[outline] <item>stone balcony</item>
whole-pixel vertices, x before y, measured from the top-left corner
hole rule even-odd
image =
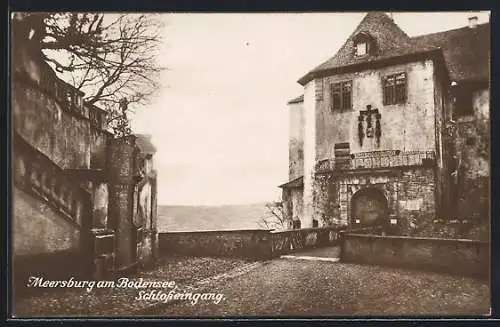
[[[398,167],[421,166],[433,167],[435,164],[435,151],[410,151],[388,150],[386,151],[377,151],[354,153],[347,157],[326,159],[318,161],[315,168],[316,173],[327,173],[337,171],[348,171],[357,170],[376,169]]]

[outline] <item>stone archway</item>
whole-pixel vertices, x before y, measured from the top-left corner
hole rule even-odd
[[[381,190],[374,188],[368,188],[360,190],[353,195],[351,199],[351,206],[350,225],[354,227],[360,227],[378,225],[384,224],[388,219],[388,202],[385,196]]]

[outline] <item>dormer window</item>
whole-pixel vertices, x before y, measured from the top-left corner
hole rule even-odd
[[[356,44],[356,55],[359,56],[363,56],[367,54],[367,43],[365,42],[361,42]]]
[[[373,38],[369,34],[365,32],[361,32],[355,36],[353,40],[354,42],[354,52],[355,56],[360,57],[371,54],[373,52],[374,46],[374,42]]]

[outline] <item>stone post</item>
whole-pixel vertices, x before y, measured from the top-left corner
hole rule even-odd
[[[132,135],[124,137],[110,140],[108,148],[108,169],[109,193],[108,216],[109,221],[108,226],[115,231],[115,243],[116,255],[115,266],[116,270],[126,269],[135,264],[137,255],[136,251],[135,241],[135,235],[133,235],[133,215],[132,211],[133,205],[134,175],[135,136]]]

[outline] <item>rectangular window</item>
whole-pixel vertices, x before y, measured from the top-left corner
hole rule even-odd
[[[332,84],[332,110],[352,109],[352,81],[347,81],[345,82],[341,82]]]
[[[454,118],[462,117],[467,116],[471,116],[474,114],[473,105],[473,92],[469,87],[465,87],[457,90],[456,91],[454,109]]]
[[[384,79],[383,94],[384,92],[384,105],[398,104],[405,103],[407,99],[407,82],[406,73],[393,74],[395,75],[386,76]]]
[[[350,109],[352,106],[351,102],[352,94],[352,82],[348,81],[350,82],[346,82],[342,83],[342,109]]]
[[[356,55],[358,56],[362,56],[366,54],[367,54],[367,43],[363,42],[356,44]]]

